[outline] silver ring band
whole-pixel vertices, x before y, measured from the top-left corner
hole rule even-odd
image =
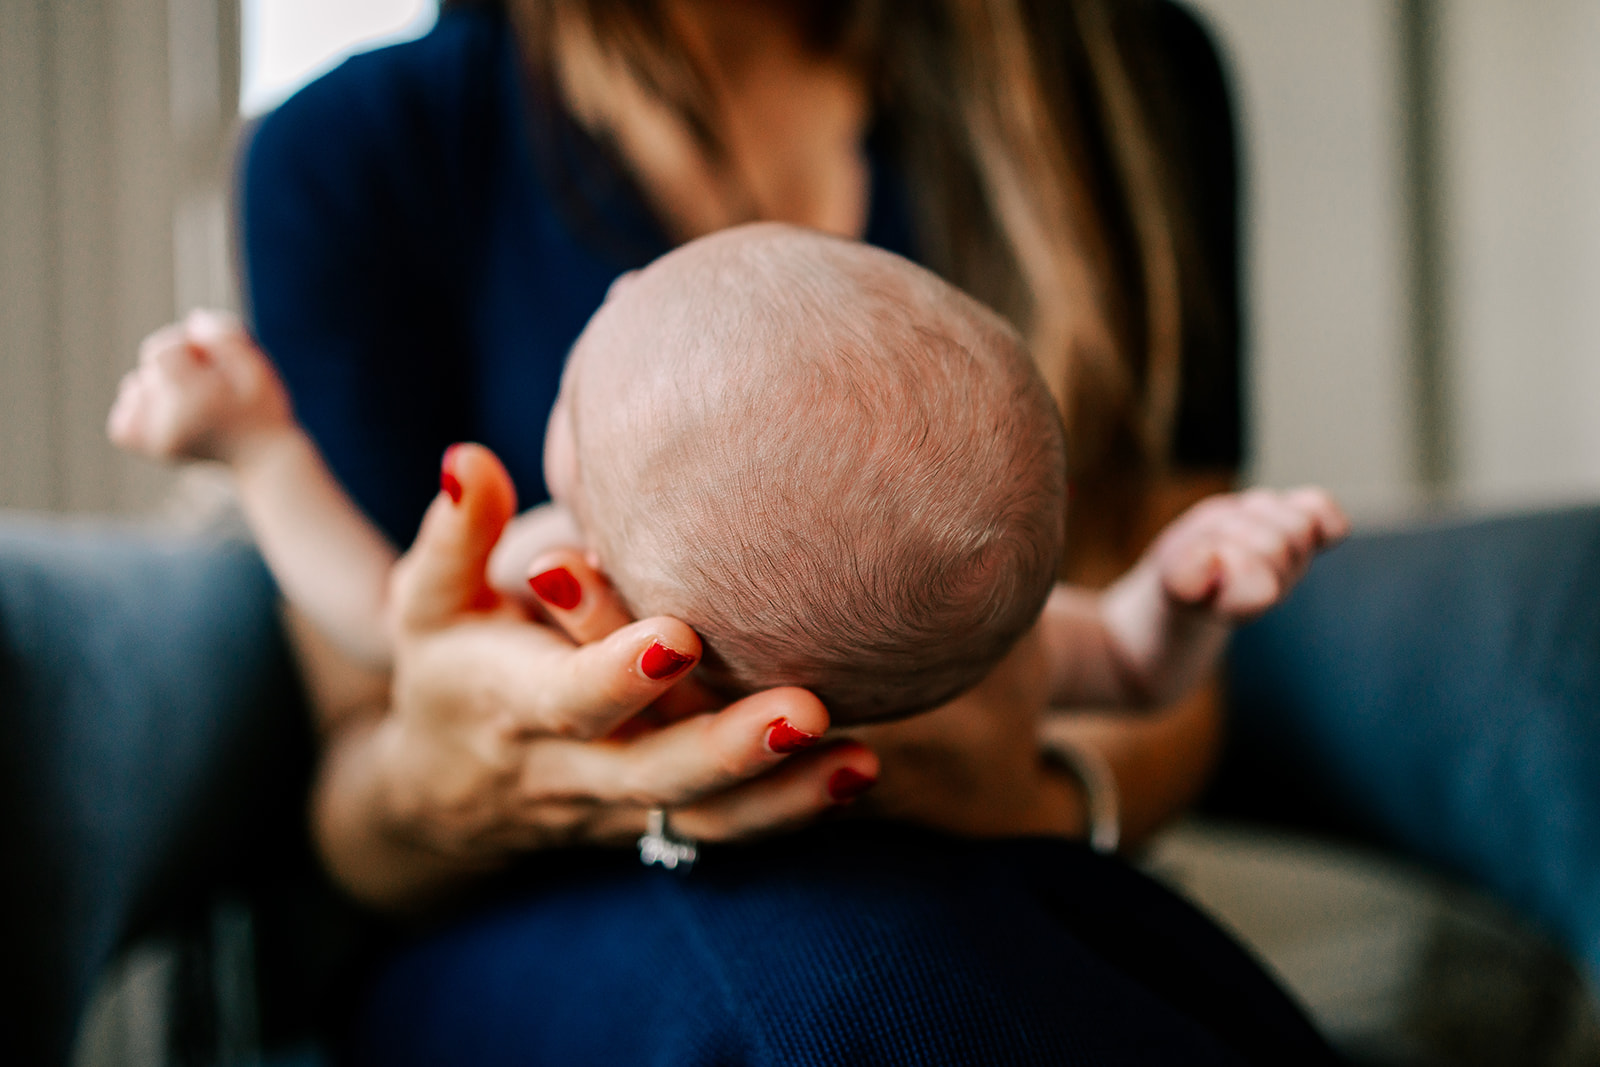
[[[687,873],[697,859],[698,845],[694,839],[675,835],[671,829],[666,810],[657,806],[648,810],[646,833],[639,838],[637,843],[641,862],[646,866],[661,866],[667,869]]]

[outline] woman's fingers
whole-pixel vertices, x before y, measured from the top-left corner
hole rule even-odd
[[[707,841],[730,841],[760,836],[807,824],[823,812],[845,806],[872,788],[881,770],[877,755],[856,741],[834,742],[819,750],[789,759],[767,774],[722,791],[699,802],[672,811],[673,829],[694,838]]]
[[[529,789],[548,794],[591,797],[601,802],[635,806],[676,807],[691,804],[769,771],[785,759],[818,743],[828,727],[828,715],[818,699],[804,690],[785,688],[757,693],[716,713],[701,715],[622,741],[533,745],[526,756],[525,779]]]
[[[702,651],[698,636],[685,624],[669,617],[657,617],[628,625],[598,641],[580,646],[564,658],[557,669],[546,674],[543,696],[548,710],[544,720],[551,733],[587,738],[603,738],[658,699],[694,668]]]
[[[584,544],[582,533],[568,510],[552,502],[523,511],[507,524],[490,557],[488,568],[490,584],[496,591],[525,605],[533,612],[539,611],[540,601],[529,584],[530,562],[551,549],[567,546],[574,547]]]
[[[466,702],[475,715],[486,715],[515,743],[534,741],[547,736],[582,741],[604,738],[656,700],[693,667],[701,650],[697,636],[686,625],[671,618],[644,620],[591,645],[575,647],[556,630],[498,613],[465,619],[413,642],[402,662],[406,668],[403,689],[408,692],[424,691],[456,704]]]
[[[529,568],[528,584],[551,619],[575,644],[584,645],[602,639],[634,621],[633,617],[607,579],[589,563],[584,553],[576,548],[555,548],[536,557]]]
[[[446,451],[441,467],[441,492],[426,512],[414,545],[396,565],[391,586],[392,619],[400,632],[430,630],[444,625],[460,613],[484,607],[495,599],[486,582],[486,568],[489,555],[515,508],[515,492],[508,474],[493,453],[479,444],[456,444]]]
[[[654,806],[670,809],[672,831],[703,842],[726,842],[754,838],[809,824],[824,812],[844,808],[873,788],[881,769],[877,755],[857,741],[830,742],[784,760],[766,772],[688,804],[651,803],[649,798],[635,804],[531,799],[522,811],[522,826],[508,829],[510,840],[525,848],[551,844],[624,844],[634,842],[646,829],[647,811]]]
[[[604,575],[595,568],[587,554],[576,548],[557,548],[541,554],[532,563],[527,583],[545,614],[574,644],[585,645],[604,639],[634,621],[620,596]],[[684,676],[652,703],[647,714],[634,721],[640,728],[653,728],[720,707],[727,702],[698,684],[694,678]],[[688,650],[674,643],[673,648]]]

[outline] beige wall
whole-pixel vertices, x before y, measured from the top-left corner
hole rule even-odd
[[[1251,281],[1255,313],[1252,357],[1257,479],[1275,484],[1321,480],[1341,492],[1360,514],[1385,515],[1415,511],[1430,501],[1420,462],[1423,452],[1407,232],[1400,0],[1196,0],[1223,39],[1233,61],[1249,153]],[[1441,231],[1439,305],[1443,365],[1431,386],[1442,397],[1444,481],[1433,503],[1471,509],[1600,499],[1600,60],[1600,5],[1591,0],[1421,0],[1434,13],[1438,158],[1433,195]]]
[[[1272,485],[1315,482],[1331,486],[1357,511],[1387,513],[1409,505],[1417,492],[1411,417],[1400,126],[1395,93],[1401,76],[1394,3],[1377,0],[1207,0],[1197,6],[1210,21],[1233,69],[1245,156],[1251,402],[1249,408],[1255,452],[1251,478]]]
[[[1443,23],[1444,157],[1452,348],[1456,364],[1454,407],[1459,434],[1459,488],[1464,499],[1481,506],[1600,497],[1600,4],[1590,0],[1461,0],[1446,6]]]
[[[0,506],[69,511],[144,511],[161,498],[171,479],[110,450],[101,429],[117,381],[144,333],[172,317],[177,307],[228,299],[218,163],[234,110],[221,85],[237,81],[232,7],[207,0],[3,0],[0,14]]]

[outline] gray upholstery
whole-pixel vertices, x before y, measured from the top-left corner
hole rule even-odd
[[[1600,508],[1586,508],[1358,537],[1324,557],[1286,604],[1238,636],[1231,659],[1233,737],[1217,790],[1229,810],[1350,833],[1487,887],[1559,935],[1596,980],[1600,978]]]
[[[274,586],[257,553],[248,544],[173,537],[10,516],[0,522],[0,871],[0,1063],[61,1063],[84,997],[99,970],[129,937],[187,913],[229,885],[257,885],[304,861],[302,818],[310,749],[307,720],[277,623]]]

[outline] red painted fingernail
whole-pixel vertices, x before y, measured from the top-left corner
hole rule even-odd
[[[868,777],[851,768],[845,767],[838,770],[830,777],[827,788],[830,797],[836,803],[844,803],[854,799],[870,789],[875,783],[877,779]]]
[[[780,717],[769,724],[766,740],[767,749],[776,754],[788,754],[808,747],[820,740],[820,735],[810,733],[794,727],[786,718]]]
[[[646,650],[640,660],[640,667],[644,674],[653,680],[663,680],[681,672],[693,661],[693,657],[676,651],[657,641],[651,644]]]
[[[454,467],[460,445],[455,444],[447,448],[442,458],[440,481],[441,490],[449,496],[453,504],[459,504],[462,498],[463,490],[462,486],[454,471]]]
[[[582,600],[582,589],[575,577],[564,567],[555,567],[530,577],[528,581],[534,592],[545,602],[558,609],[569,611],[577,607]]]

